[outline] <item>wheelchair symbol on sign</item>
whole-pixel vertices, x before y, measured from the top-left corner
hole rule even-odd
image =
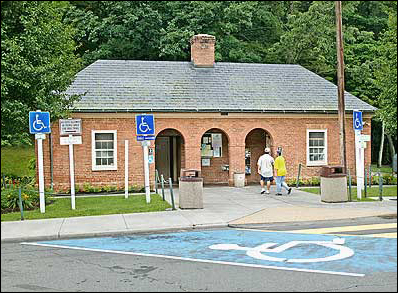
[[[270,248],[278,244],[276,243],[266,243],[252,248],[248,247],[242,247],[236,244],[218,244],[209,246],[210,249],[219,250],[240,250],[245,251],[248,256],[258,259],[270,261],[293,263],[303,263],[322,262],[338,260],[350,257],[354,255],[354,251],[347,247],[343,246],[345,240],[340,238],[336,238],[331,241],[292,241],[274,248]],[[322,258],[304,259],[291,259],[272,257],[262,253],[265,252],[279,253],[298,245],[302,245],[303,244],[313,244],[322,246],[334,249],[340,251],[337,254],[330,256]]]
[[[355,122],[355,128],[357,129],[361,128],[362,125],[360,120],[357,118],[356,117],[354,124]]]
[[[141,117],[141,123],[139,125],[139,129],[141,133],[145,133],[151,131],[151,129],[148,124],[144,121],[145,117]]]
[[[33,129],[36,131],[40,131],[47,128],[47,127],[42,120],[39,120],[39,114],[34,115],[36,116],[35,120],[32,125]]]

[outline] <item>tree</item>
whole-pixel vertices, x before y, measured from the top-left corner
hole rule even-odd
[[[52,120],[56,119],[64,114],[77,97],[66,97],[62,93],[70,83],[77,71],[81,68],[80,61],[75,55],[76,44],[73,40],[75,31],[71,26],[63,24],[63,17],[65,10],[68,6],[68,2],[56,1],[1,1],[1,140],[2,146],[19,143],[30,143],[30,137],[28,133],[28,112],[37,110],[50,111]]]

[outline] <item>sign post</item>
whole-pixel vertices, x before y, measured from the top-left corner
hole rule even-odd
[[[69,145],[69,153],[70,173],[71,195],[71,206],[72,210],[75,210],[75,191],[74,168],[74,151],[73,144],[82,144],[81,129],[81,119],[73,119],[59,119],[60,127],[60,135],[69,135],[65,137],[60,136],[60,145]],[[73,136],[74,133],[80,136]]]
[[[146,202],[150,204],[150,200],[149,165],[149,153],[148,148],[150,145],[150,140],[155,140],[155,129],[154,116],[150,114],[149,115],[145,114],[136,115],[136,127],[137,141],[141,141],[141,144],[143,148],[144,160],[144,179],[146,198]]]
[[[357,199],[361,199],[362,191],[364,188],[364,148],[361,148],[361,130],[363,130],[362,112],[354,109],[353,114],[353,126],[355,133],[355,148],[356,166],[357,188]]]
[[[130,141],[126,140],[125,141],[125,197],[127,200],[128,196],[128,142]]]
[[[35,139],[37,140],[38,150],[38,162],[39,188],[40,210],[41,213],[45,213],[45,204],[44,183],[44,179],[43,156],[43,151],[42,140],[45,139],[45,133],[51,133],[50,122],[50,112],[41,112],[41,110],[37,110],[36,112],[32,111],[29,112],[29,130],[31,134],[35,134]]]

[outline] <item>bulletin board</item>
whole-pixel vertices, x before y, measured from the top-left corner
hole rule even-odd
[[[222,133],[206,133],[202,136],[201,147],[201,157],[209,158],[216,157],[221,157],[222,155]]]

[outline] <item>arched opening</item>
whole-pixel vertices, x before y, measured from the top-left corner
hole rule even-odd
[[[229,176],[229,142],[228,137],[225,132],[220,129],[216,128],[212,128],[203,134],[201,140],[201,175],[205,184],[228,184]]]
[[[272,152],[273,141],[269,133],[263,129],[257,128],[250,131],[247,135],[245,139],[245,175],[247,183],[254,183],[259,181],[259,176],[257,172],[257,162],[259,158],[264,152],[265,147],[270,147]]]
[[[162,175],[166,181],[170,177],[174,183],[178,182],[179,177],[181,168],[185,168],[185,146],[184,139],[181,133],[174,129],[165,129],[160,132],[156,137],[155,144],[155,169],[159,171],[159,176]]]

